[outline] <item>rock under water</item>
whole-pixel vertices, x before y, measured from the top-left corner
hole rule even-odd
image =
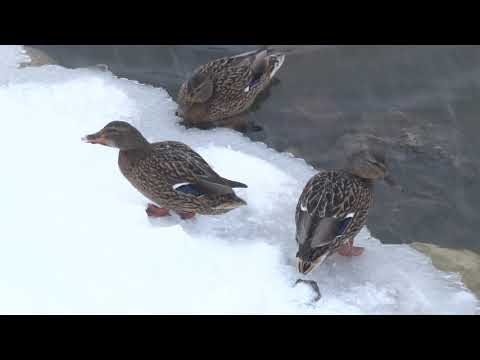
[[[422,243],[412,243],[411,246],[417,250],[429,256],[432,260],[433,265],[437,268],[443,271],[459,273],[465,285],[480,299],[480,254],[469,250],[461,249],[463,250],[443,248],[432,244]]]

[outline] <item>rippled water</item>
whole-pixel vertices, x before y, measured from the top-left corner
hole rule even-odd
[[[285,51],[287,58],[273,85],[246,116],[263,130],[246,134],[254,140],[264,142],[279,151],[288,151],[306,160],[319,169],[341,166],[346,154],[353,148],[368,141],[381,143],[388,148],[392,171],[407,190],[405,194],[395,192],[381,183],[377,188],[375,208],[371,212],[369,227],[374,236],[387,243],[428,242],[454,248],[468,248],[479,251],[480,243],[476,235],[476,224],[480,223],[480,192],[476,183],[479,176],[479,142],[477,138],[480,110],[480,46],[295,46],[273,45],[271,47]],[[214,58],[229,55],[256,48],[256,46],[35,46],[45,51],[62,65],[69,67],[83,67],[101,63],[106,64],[116,75],[165,88],[175,98],[181,82],[199,65]]]

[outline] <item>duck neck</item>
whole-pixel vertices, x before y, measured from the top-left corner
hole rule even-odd
[[[151,150],[151,146],[145,139],[145,143],[142,144],[132,148],[124,149],[120,149],[119,156],[120,158],[127,159],[129,163],[134,163],[147,157]]]
[[[364,178],[366,177],[361,176],[354,171],[352,171],[349,169],[343,169],[343,171],[344,171],[351,176],[356,179],[369,189],[373,188],[375,181],[374,179]]]
[[[373,179],[364,178],[357,176],[360,180],[367,188],[372,189],[374,186],[375,180]]]

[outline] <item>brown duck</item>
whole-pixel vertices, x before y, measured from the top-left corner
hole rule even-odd
[[[388,173],[383,152],[363,150],[353,154],[349,159],[345,168],[338,170],[323,171],[312,177],[305,187],[298,201],[296,212],[296,240],[298,247],[297,257],[298,261],[298,271],[303,274],[307,274],[312,271],[331,255],[336,252],[344,256],[360,256],[365,249],[353,245],[354,238],[366,223],[369,210],[373,204],[373,185],[376,180],[382,179],[399,190],[403,191]]]
[[[270,83],[273,77],[283,64],[285,55],[277,53],[273,53],[269,50],[257,50],[229,57],[220,58],[209,62],[199,67],[190,78],[183,83],[179,91],[177,100],[178,104],[176,115],[182,118],[187,125],[196,126],[207,123],[213,123],[230,118],[247,110],[253,103],[256,98]]]
[[[247,185],[223,178],[215,172],[201,156],[184,143],[172,141],[149,143],[137,129],[128,123],[120,121],[112,121],[98,132],[84,137],[83,141],[94,144],[99,144],[120,149],[118,163],[122,173],[134,187],[155,204],[149,204],[146,210],[147,214],[152,217],[160,217],[170,215],[169,210],[173,210],[184,219],[192,218],[195,214],[210,215],[223,214],[247,203],[236,195],[232,188],[246,188]]]

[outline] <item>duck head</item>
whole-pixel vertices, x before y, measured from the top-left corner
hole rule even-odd
[[[307,223],[311,220],[307,213],[304,222],[297,231],[297,241],[299,249],[296,255],[297,259],[297,267],[299,272],[305,275],[311,272],[325,261],[329,256],[335,252],[340,245],[341,238],[353,218],[354,214],[352,213],[341,219],[331,217],[327,218],[322,218],[312,231],[308,229],[312,227]]]
[[[347,169],[353,174],[359,177],[366,179],[375,180],[384,178],[387,173],[387,167],[385,157],[383,153],[377,151],[367,150],[363,150],[354,153],[348,158],[347,163]]]
[[[297,253],[297,268],[300,274],[306,275],[310,273],[323,263],[327,257],[332,253],[327,246],[319,247],[302,247],[302,245]]]
[[[402,192],[404,191],[403,187],[399,185],[389,171],[384,152],[376,150],[362,150],[352,154],[348,159],[346,169],[351,173],[361,178],[369,180],[382,180],[389,185]]]
[[[81,139],[88,143],[97,144],[117,148],[121,150],[127,150],[141,148],[149,144],[148,142],[137,129],[128,123],[123,121],[114,121],[109,123],[101,130],[93,134],[87,135]]]

